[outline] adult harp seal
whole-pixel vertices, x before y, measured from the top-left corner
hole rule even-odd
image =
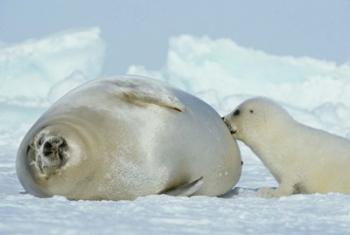
[[[109,200],[134,199],[139,196],[161,193],[167,193],[171,195],[205,195],[214,196],[223,194],[231,189],[237,182],[241,173],[241,165],[240,154],[236,143],[231,137],[229,132],[217,113],[208,105],[190,94],[170,87],[160,82],[148,78],[136,76],[120,76],[112,79],[91,81],[69,92],[59,100],[36,122],[23,139],[17,155],[17,175],[22,185],[29,193],[42,197],[61,195],[70,199]]]

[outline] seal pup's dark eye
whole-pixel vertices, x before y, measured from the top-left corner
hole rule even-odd
[[[254,113],[254,110],[250,110],[250,113]]]
[[[233,114],[234,116],[238,116],[240,114],[240,110],[238,108]]]

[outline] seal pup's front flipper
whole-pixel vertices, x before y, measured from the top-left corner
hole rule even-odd
[[[113,84],[118,87],[118,92],[126,101],[140,106],[144,106],[148,104],[152,104],[171,109],[179,112],[183,112],[185,110],[185,106],[181,102],[172,92],[171,90],[164,87],[160,85],[157,81],[151,80],[146,81],[142,79],[136,79],[134,80],[123,80],[113,81]]]
[[[197,192],[200,189],[204,182],[202,177],[199,178],[189,183],[183,184],[170,189],[168,189],[159,193],[160,194],[164,194],[172,196],[191,196]]]

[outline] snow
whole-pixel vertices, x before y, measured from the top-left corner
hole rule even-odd
[[[240,143],[244,163],[242,176],[236,188],[222,198],[206,197],[202,196],[189,198],[154,195],[139,198],[134,201],[69,201],[62,197],[42,199],[24,193],[16,177],[15,166],[16,151],[21,139],[30,126],[50,104],[69,89],[84,81],[100,76],[102,70],[105,45],[97,28],[54,34],[42,39],[29,41],[15,45],[1,44],[0,52],[0,149],[0,234],[162,234],[350,234],[350,196],[332,193],[327,194],[299,195],[270,199],[255,197],[255,189],[265,186],[273,187],[277,186],[274,179],[257,158],[247,147]],[[242,101],[252,96],[264,95],[279,101],[298,121],[350,138],[350,68],[348,64],[339,65],[310,58],[299,58],[276,56],[252,49],[242,47],[227,39],[196,38],[191,36],[180,36],[171,39],[167,60],[163,67],[156,71],[150,71],[143,66],[136,65],[130,66],[128,73],[147,75],[159,78],[200,97],[212,105],[222,114],[226,114]]]

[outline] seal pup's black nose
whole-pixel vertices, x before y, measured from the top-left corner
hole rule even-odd
[[[233,114],[233,116],[237,116],[240,115],[240,110],[238,108]]]

